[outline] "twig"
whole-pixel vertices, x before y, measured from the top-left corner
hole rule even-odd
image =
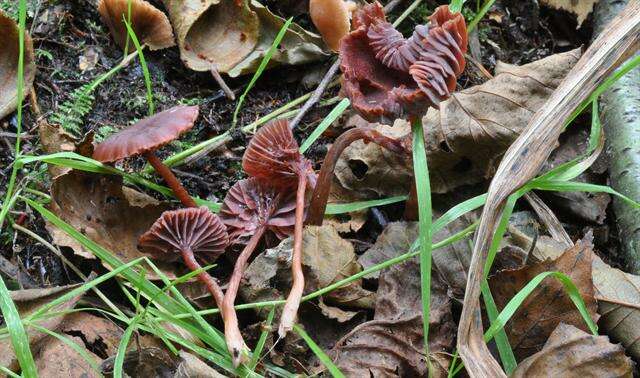
[[[528,126],[507,151],[491,183],[480,223],[475,236],[474,246],[458,333],[458,351],[471,378],[490,377],[506,377],[504,372],[491,354],[484,340],[479,302],[481,282],[485,279],[484,269],[485,261],[508,197],[534,177],[539,171],[554,148],[561,133],[576,111],[584,108],[589,97],[623,61],[638,49],[637,39],[640,32],[640,2],[634,0],[607,28],[607,33],[599,37],[586,52],[545,104],[531,119]]]
[[[325,91],[332,81],[338,70],[340,66],[340,59],[337,59],[334,63],[329,69],[320,83],[312,95],[302,107],[294,119],[289,123],[289,127],[293,129],[297,126],[300,121],[304,116],[320,99]]]
[[[211,73],[213,77],[225,94],[228,99],[232,100],[232,101],[236,99],[235,93],[234,93],[226,83],[220,74],[215,64],[212,64],[210,70]]]

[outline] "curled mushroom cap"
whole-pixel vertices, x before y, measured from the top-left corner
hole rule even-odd
[[[406,39],[386,20],[382,6],[376,2],[365,6],[354,14],[352,32],[342,40],[340,50],[343,79],[343,91],[351,100],[353,107],[366,119],[373,122],[392,123],[395,119],[423,115],[430,106],[435,107],[455,89],[456,79],[462,72],[465,65],[464,54],[467,48],[466,25],[460,13],[451,13],[447,6],[438,7],[430,19],[429,25],[418,25],[410,38]]]
[[[157,50],[175,46],[173,31],[170,22],[164,13],[146,1],[142,0],[100,0],[98,7],[99,12],[103,21],[107,26],[116,43],[124,49],[127,37],[127,31],[122,19],[127,19],[128,11],[128,3],[131,2],[131,26],[139,40],[146,45],[152,50]],[[135,49],[130,43],[129,50]]]
[[[180,260],[181,256],[178,252],[188,249],[195,254],[208,261],[214,261],[223,253],[229,242],[229,238],[224,225],[218,217],[205,207],[198,208],[188,208],[164,212],[148,231],[140,237],[138,247],[142,251],[151,255],[160,260],[167,261],[175,261]]]
[[[248,175],[267,181],[273,185],[289,187],[295,185],[300,175],[313,174],[312,163],[300,153],[298,144],[294,138],[286,120],[276,120],[260,129],[251,140],[243,157],[243,168]]]
[[[125,129],[111,136],[98,145],[95,149],[93,155],[93,159],[103,162],[114,162],[129,157],[142,154],[146,152],[152,151],[176,139],[182,134],[190,130],[198,116],[199,111],[197,106],[177,106],[142,120],[132,126]]]
[[[283,239],[293,233],[293,227],[295,223],[295,209],[296,205],[294,193],[285,194],[273,187],[255,178],[250,178],[236,182],[230,190],[225,198],[219,215],[228,230],[231,242],[235,244],[246,244],[247,240],[261,227],[266,227],[276,235],[279,239]]]
[[[313,23],[319,31],[328,47],[334,51],[338,51],[341,39],[349,33],[350,27],[350,15],[351,11],[355,6],[355,4],[341,0],[310,0],[309,5],[310,16]]]

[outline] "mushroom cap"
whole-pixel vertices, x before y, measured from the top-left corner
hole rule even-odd
[[[93,159],[103,162],[114,162],[129,157],[142,154],[156,149],[176,139],[182,134],[190,130],[198,116],[198,106],[177,106],[140,121],[133,125],[109,137],[96,147],[93,154]]]
[[[299,152],[299,147],[288,125],[288,120],[276,120],[262,127],[251,140],[244,154],[242,164],[243,168],[248,175],[268,182],[272,185],[283,187],[290,187],[296,184],[299,175],[303,174],[307,175],[313,171],[311,162]]]
[[[410,38],[406,39],[386,20],[382,6],[377,2],[364,6],[355,13],[353,19],[353,31],[341,41],[340,53],[343,76],[342,90],[362,117],[372,122],[380,122],[391,124],[396,119],[411,116],[423,116],[430,107],[438,107],[440,101],[447,98],[455,88],[457,78],[464,68],[464,54],[467,42],[466,29],[463,17],[458,13],[452,14],[447,6],[438,7],[430,19],[429,25],[418,25]]]
[[[188,208],[164,212],[148,231],[139,238],[138,247],[141,251],[163,261],[175,261],[181,259],[179,252],[184,248],[190,248],[194,254],[209,262],[215,261],[224,251],[229,243],[229,237],[222,221],[206,207]]]
[[[127,19],[128,11],[128,2],[131,1],[131,26],[140,42],[146,44],[152,50],[157,50],[171,47],[175,45],[173,30],[167,17],[163,12],[144,0],[100,0],[98,7],[98,11],[103,21],[107,26],[116,43],[122,48],[126,46],[127,30],[122,18]],[[132,51],[135,47],[130,44],[128,49]]]
[[[343,0],[310,0],[309,5],[309,11],[311,19],[313,23],[321,34],[323,39],[329,48],[334,51],[338,51],[341,39],[349,33],[350,27],[350,12],[348,3]]]
[[[296,204],[294,191],[283,192],[255,178],[250,178],[236,182],[225,197],[219,214],[222,221],[227,227],[231,242],[235,244],[245,244],[252,235],[261,227],[265,226],[281,239],[293,234],[293,230],[295,223],[295,210]]]

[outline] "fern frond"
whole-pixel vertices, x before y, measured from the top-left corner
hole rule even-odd
[[[77,88],[70,94],[69,99],[60,105],[58,109],[50,118],[50,122],[58,124],[66,131],[76,136],[80,136],[82,133],[82,128],[84,117],[92,110],[95,99],[92,93],[94,88],[93,83],[89,83]]]

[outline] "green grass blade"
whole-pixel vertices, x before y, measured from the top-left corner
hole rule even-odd
[[[320,361],[328,370],[334,378],[344,378],[345,376],[329,357],[313,340],[299,325],[295,324],[294,327],[294,331],[306,342],[309,347]]]
[[[266,68],[273,54],[284,37],[289,27],[293,21],[293,18],[289,18],[284,24],[276,36],[270,48],[265,55],[249,83],[240,97],[237,105],[234,111],[232,123],[232,128],[236,128],[238,114],[240,110],[249,91],[250,91]]]
[[[598,330],[597,326],[589,314],[583,299],[580,294],[578,289],[569,277],[565,274],[561,272],[543,272],[535,277],[509,301],[493,323],[485,333],[485,341],[489,340],[495,336],[498,330],[503,329],[506,324],[511,318],[524,301],[546,277],[553,277],[561,282],[570,298],[580,313],[583,319],[591,331],[594,335],[598,335]]]
[[[256,367],[259,361],[263,350],[266,343],[275,314],[275,308],[277,307],[273,306],[270,311],[264,324],[264,328],[261,334],[257,343],[250,362],[248,366],[251,370],[255,370]]]
[[[456,12],[461,12],[463,6],[466,0],[452,0],[449,5],[450,11],[455,13]]]
[[[474,19],[470,22],[467,29],[469,33],[477,27],[477,25],[483,17],[484,17],[491,7],[494,4],[495,0],[486,0]]]
[[[549,191],[555,191],[568,192],[575,191],[595,193],[607,193],[616,196],[632,206],[640,209],[640,204],[632,199],[616,191],[608,186],[587,183],[568,181],[557,181],[553,180],[547,181],[543,181],[533,180],[527,185],[534,189]]]
[[[29,345],[29,340],[17,309],[4,282],[4,278],[0,277],[0,307],[7,328],[11,338],[11,342],[22,371],[23,376],[29,378],[38,376],[33,357]]]
[[[495,339],[498,350],[505,372],[509,375],[516,369],[517,363],[511,346],[505,331],[502,329],[495,334]],[[499,314],[488,284],[485,277],[481,283],[481,290],[483,299],[488,317],[491,324],[495,321]]]
[[[301,153],[305,153],[308,148],[316,141],[337,118],[341,116],[344,112],[350,105],[350,99],[344,98],[339,102],[314,130],[309,136],[302,144],[299,149]]]
[[[2,366],[0,366],[0,372],[4,373],[7,377],[16,378],[20,378],[21,376],[15,373],[6,367]]]
[[[415,182],[418,202],[419,224],[420,256],[421,288],[421,294],[423,314],[423,321],[424,343],[427,357],[429,353],[428,337],[429,331],[430,305],[431,269],[431,254],[432,242],[431,238],[432,218],[431,196],[429,176],[422,121],[421,117],[416,117],[411,122],[412,128],[413,158]]]
[[[114,364],[113,374],[114,378],[123,378],[123,370],[124,360],[129,343],[134,331],[138,328],[139,317],[135,317],[126,329],[121,338],[117,351],[115,359]]]
[[[151,79],[147,64],[144,56],[142,47],[135,33],[130,24],[127,20],[123,18],[123,21],[127,29],[128,36],[130,37],[136,48],[140,63],[143,72],[146,88],[146,92],[148,108],[148,115],[150,116],[154,114],[155,110],[153,98],[152,86]]]
[[[362,201],[340,204],[328,204],[325,214],[329,215],[333,215],[359,211],[374,207],[386,205],[405,201],[407,198],[407,196],[396,196],[380,199]]]

